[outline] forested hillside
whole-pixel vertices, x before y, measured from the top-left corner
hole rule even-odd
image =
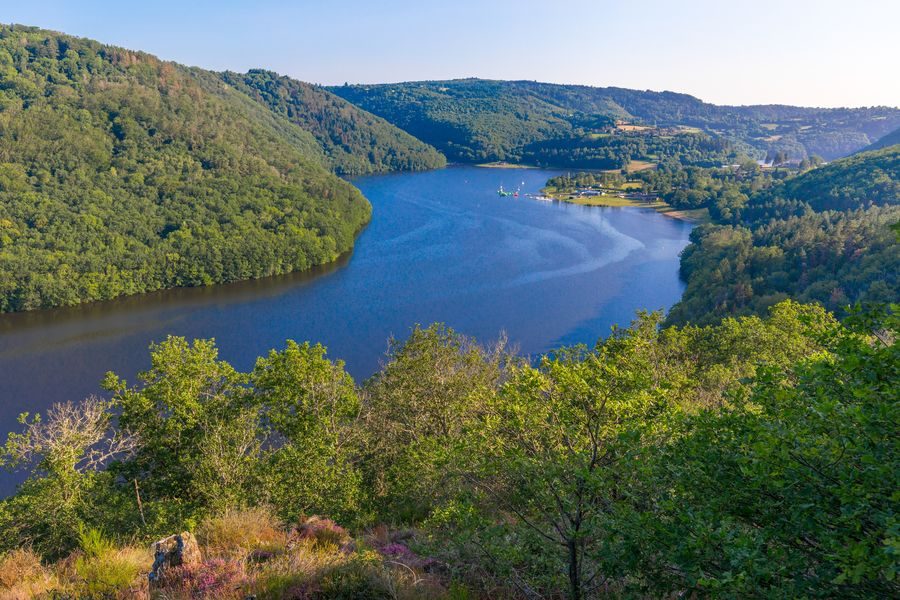
[[[761,313],[772,304],[788,297],[804,301],[816,301],[841,314],[845,306],[858,302],[895,302],[900,295],[900,245],[894,228],[900,219],[900,144],[885,149],[858,154],[805,173],[759,191],[733,190],[724,209],[710,195],[710,208],[716,210],[717,224],[698,227],[692,234],[692,243],[682,255],[682,273],[689,283],[681,301],[672,308],[668,321],[675,323],[693,322],[708,323],[727,315]]]
[[[328,172],[315,137],[223,82],[216,74],[161,61],[145,54],[32,28],[2,25],[0,37],[0,311],[26,310],[109,298],[175,286],[205,285],[283,273],[329,262],[352,247],[355,233],[369,220],[370,206],[356,189]]]
[[[380,116],[441,150],[452,160],[468,162],[502,160],[517,162],[543,158],[554,166],[590,168],[588,164],[572,160],[569,154],[526,151],[527,146],[551,141],[558,146],[562,140],[579,140],[575,146],[584,146],[587,141],[595,148],[605,146],[602,139],[590,134],[605,134],[617,119],[663,128],[690,127],[731,140],[740,149],[761,155],[781,151],[798,160],[815,154],[830,159],[850,154],[900,126],[900,110],[895,108],[823,109],[773,105],[732,107],[711,105],[686,94],[530,82],[468,79],[460,80],[332,87],[331,91]]]
[[[330,88],[334,93],[398,126],[418,138],[436,147],[454,161],[473,162],[500,160],[518,160],[522,148],[531,142],[572,137],[577,126],[569,117],[569,111],[552,102],[499,82],[475,80],[460,82],[445,82],[367,86],[346,86]],[[611,123],[608,113],[616,108],[603,106],[600,111],[602,125]]]
[[[242,373],[220,359],[213,341],[170,338],[151,349],[151,368],[129,384],[110,373],[104,382],[112,397],[55,406],[39,419],[26,417],[0,450],[3,466],[31,474],[15,496],[0,501],[0,591],[11,597],[135,598],[317,600],[344,598],[388,599],[682,597],[896,598],[896,496],[898,485],[897,318],[888,311],[868,313],[842,325],[819,307],[783,302],[765,318],[727,319],[717,326],[659,329],[660,314],[644,314],[592,347],[563,348],[533,364],[498,344],[485,346],[439,325],[415,329],[405,342],[392,342],[381,371],[359,386],[321,346],[288,342]],[[151,575],[150,542],[178,532],[191,554],[184,564],[162,562]]]
[[[787,179],[778,186],[757,195],[748,204],[746,213],[754,218],[759,218],[759,210],[770,206],[779,216],[783,216],[783,209],[774,209],[773,204],[807,204],[816,212],[831,210],[839,211],[896,204],[900,203],[900,144],[880,150],[858,154],[810,171],[798,177]]]
[[[264,70],[252,70],[244,74],[226,72],[221,75],[227,83],[267,105],[275,112],[313,134],[321,147],[330,166],[340,175],[360,175],[379,172],[439,168],[446,165],[446,160],[438,151],[378,117],[361,109],[321,87],[302,82]]]

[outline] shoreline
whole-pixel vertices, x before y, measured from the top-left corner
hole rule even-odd
[[[642,202],[614,196],[609,196],[582,198],[571,196],[567,197],[547,192],[542,190],[542,194],[556,201],[585,206],[616,208],[636,207],[641,208],[649,208],[664,216],[698,225],[709,222],[709,216],[707,208],[699,209],[679,210],[662,201],[650,202]]]
[[[668,205],[665,206],[671,210],[657,210],[657,212],[667,217],[680,220],[698,225],[709,223],[711,222],[707,208],[681,210],[672,208]]]

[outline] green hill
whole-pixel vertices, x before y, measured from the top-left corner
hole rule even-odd
[[[787,199],[807,202],[817,212],[825,210],[848,210],[876,205],[900,204],[900,146],[891,146],[883,149],[859,153],[787,180],[774,190],[771,194]]]
[[[371,208],[357,189],[330,173],[315,137],[223,82],[218,74],[161,61],[150,55],[29,27],[0,25],[0,312],[66,305],[177,286],[203,285],[285,273],[328,262],[352,247],[355,233],[367,222]]]
[[[685,94],[518,81],[462,80],[331,87],[331,91],[374,113],[443,151],[452,160],[471,162],[497,160],[524,161],[530,157],[529,144],[570,139],[591,139],[594,146],[604,146],[603,138],[617,119],[665,128],[690,127],[731,140],[743,150],[763,156],[769,152],[784,151],[796,159],[815,154],[831,159],[852,153],[900,125],[900,110],[894,108],[826,109],[774,105],[760,106],[716,106]],[[544,162],[561,166],[589,166],[582,163],[573,164],[565,151],[558,151]]]
[[[467,162],[502,160],[519,160],[522,147],[531,142],[555,138],[572,137],[575,127],[568,111],[557,104],[504,82],[466,80],[453,82],[430,82],[330,88],[334,93],[398,126],[416,137],[433,145],[453,160]],[[615,108],[603,106],[604,115]]]
[[[275,112],[313,134],[333,169],[341,175],[359,175],[380,172],[439,168],[446,165],[446,159],[436,150],[382,119],[371,114],[318,86],[302,82],[264,70],[252,70],[245,74],[226,72],[222,76],[226,82],[267,105]]]
[[[900,145],[858,154],[797,176],[751,196],[744,207],[737,211],[731,224],[703,226],[692,232],[692,244],[682,253],[682,274],[689,283],[680,302],[673,307],[668,318],[670,323],[709,323],[731,314],[762,314],[769,306],[788,297],[806,302],[815,301],[840,314],[847,305],[857,302],[895,303],[900,294],[900,254],[894,228],[900,219]]]

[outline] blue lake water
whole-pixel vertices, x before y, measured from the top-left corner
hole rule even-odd
[[[648,209],[587,207],[496,195],[498,186],[535,194],[556,171],[454,167],[435,171],[359,178],[353,181],[373,203],[373,221],[359,237],[353,255],[318,271],[224,286],[177,290],[58,310],[0,316],[0,433],[16,427],[16,416],[23,411],[40,411],[52,403],[100,393],[99,382],[109,369],[133,382],[135,374],[149,365],[148,345],[170,334],[194,338],[215,337],[222,357],[241,369],[251,369],[256,357],[290,339],[323,342],[331,357],[346,360],[348,370],[360,381],[378,369],[390,336],[405,337],[414,323],[444,322],[459,331],[489,342],[503,330],[522,353],[535,355],[565,344],[594,342],[607,334],[613,323],[628,324],[637,308],[666,309],[678,300],[684,288],[678,277],[678,255],[688,241],[691,226]],[[10,493],[14,478],[0,476],[0,494]]]

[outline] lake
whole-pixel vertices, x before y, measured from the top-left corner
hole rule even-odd
[[[345,359],[349,372],[360,381],[377,370],[392,335],[403,339],[414,324],[440,321],[486,342],[495,339],[502,330],[523,354],[536,355],[564,344],[591,343],[608,334],[612,323],[628,324],[637,308],[666,309],[679,299],[684,287],[678,276],[678,256],[686,244],[692,226],[649,209],[588,207],[497,195],[498,186],[534,194],[558,171],[453,167],[436,171],[365,177],[353,181],[373,204],[373,221],[359,236],[354,254],[317,271],[216,287],[173,290],[71,308],[0,316],[0,431],[14,430],[18,413],[40,411],[53,403],[100,393],[99,382],[109,369],[133,382],[135,374],[149,365],[148,345],[170,334],[194,338],[215,337],[222,357],[244,371],[251,369],[256,357],[290,339],[323,342],[332,358]],[[15,477],[0,476],[0,494],[10,494]]]

